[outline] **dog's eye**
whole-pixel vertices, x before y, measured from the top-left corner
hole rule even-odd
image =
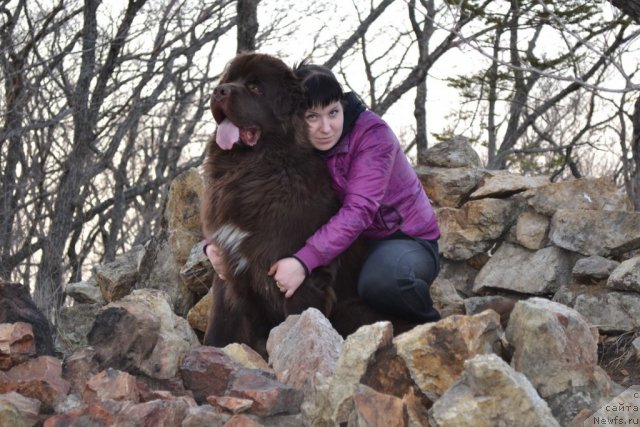
[[[247,86],[248,90],[256,94],[261,95],[262,93],[261,89],[260,88],[257,84],[253,83],[248,83]]]

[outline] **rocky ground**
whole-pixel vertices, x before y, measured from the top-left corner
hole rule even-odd
[[[443,268],[430,292],[444,319],[394,337],[389,323],[366,326],[344,341],[319,312],[312,310],[290,318],[270,334],[266,360],[245,346],[233,345],[221,349],[199,345],[210,301],[211,268],[202,254],[198,215],[202,181],[195,170],[174,181],[166,213],[167,227],[163,235],[118,257],[114,262],[96,266],[90,279],[66,286],[65,293],[76,302],[61,311],[53,334],[21,285],[0,283],[0,426],[164,425],[169,426],[339,425],[460,426],[572,426],[595,425],[605,406],[631,385],[640,385],[636,341],[640,318],[640,214],[608,180],[588,178],[552,184],[546,177],[526,177],[482,169],[477,154],[460,138],[434,146],[417,171],[436,209],[442,232],[440,246]]]

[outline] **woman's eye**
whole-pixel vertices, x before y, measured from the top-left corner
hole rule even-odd
[[[262,92],[257,84],[249,83],[248,85],[247,83],[247,88],[252,92],[261,96]]]
[[[336,108],[335,110],[331,110],[329,114],[331,116],[329,117],[334,117],[338,114],[338,110]]]
[[[304,118],[308,121],[312,121],[316,119],[317,117],[316,115],[312,114],[308,115]]]

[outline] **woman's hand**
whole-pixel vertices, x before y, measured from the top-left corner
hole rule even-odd
[[[208,243],[205,249],[205,252],[211,263],[215,272],[221,280],[226,280],[226,271],[224,263],[221,249],[217,245],[213,243]]]
[[[303,282],[305,278],[305,270],[301,263],[296,258],[288,257],[280,260],[271,266],[268,275],[273,276],[275,283],[286,298],[290,298],[300,286]]]

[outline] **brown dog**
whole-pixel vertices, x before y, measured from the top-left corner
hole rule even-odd
[[[315,269],[290,299],[285,298],[267,272],[274,262],[293,253],[304,245],[305,240],[331,217],[339,208],[324,162],[308,142],[303,106],[303,88],[291,69],[278,59],[264,54],[239,54],[229,65],[211,97],[211,111],[218,126],[214,140],[209,141],[205,166],[206,190],[201,213],[205,236],[223,250],[227,273],[226,281],[214,279],[213,289],[214,303],[210,312],[204,344],[220,347],[236,341],[244,343],[261,350],[270,330],[284,320],[287,315],[300,313],[310,307],[315,307],[328,317],[338,332],[345,336],[364,324],[385,318],[367,307],[357,299],[356,290],[357,273],[362,262],[361,251],[352,249],[329,266]],[[397,322],[400,331],[408,328]]]

